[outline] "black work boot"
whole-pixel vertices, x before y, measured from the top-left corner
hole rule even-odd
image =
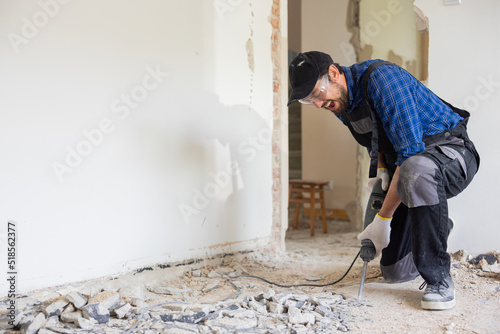
[[[421,308],[428,310],[444,310],[453,308],[455,305],[455,291],[453,282],[451,276],[449,276],[442,281],[435,284],[428,284],[425,282],[421,285],[420,290],[422,290],[426,285],[426,289],[421,301]]]

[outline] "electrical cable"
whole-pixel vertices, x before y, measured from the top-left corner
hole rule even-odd
[[[254,278],[259,279],[269,284],[275,285],[281,287],[287,288],[294,287],[300,287],[304,286],[317,287],[324,287],[336,284],[343,280],[345,277],[349,272],[353,266],[360,254],[360,250],[344,275],[339,279],[331,283],[323,284],[310,284],[306,283],[304,284],[300,284],[286,285],[273,282],[261,277],[252,275],[241,275],[233,277],[231,277],[231,280],[237,278]]]
[[[225,301],[241,294],[241,290],[232,282],[233,279],[242,278],[255,278],[263,281],[269,284],[275,285],[281,287],[287,288],[294,287],[301,287],[305,286],[314,287],[324,287],[336,284],[343,280],[350,271],[360,254],[360,250],[343,276],[339,279],[331,283],[323,284],[307,284],[309,283],[301,284],[285,285],[270,281],[264,278],[258,276],[250,275],[241,275],[232,277],[228,280],[237,290],[237,292],[228,297],[221,300]],[[151,309],[160,306],[167,304],[185,304],[190,305],[191,303],[179,301],[173,301],[169,302],[165,302],[154,305],[149,307],[141,313],[136,323],[128,330],[123,334],[131,334],[134,329],[138,326],[141,321],[144,314]]]

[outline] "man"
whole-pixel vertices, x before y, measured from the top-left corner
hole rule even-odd
[[[471,182],[479,167],[479,157],[467,134],[466,125],[470,114],[443,101],[406,71],[394,64],[382,61],[371,60],[345,67],[335,63],[329,55],[316,51],[299,54],[289,65],[289,74],[292,90],[288,105],[296,101],[332,111],[349,129],[357,142],[368,148],[371,157],[370,178],[382,179],[382,185],[387,192],[383,205],[371,224],[357,238],[361,240],[370,239],[375,244],[376,256],[381,255],[381,268],[384,278],[390,282],[402,282],[411,280],[420,274],[425,281],[421,288],[426,287],[421,303],[422,309],[439,310],[452,308],[455,304],[454,286],[450,274],[450,257],[447,251],[447,239],[453,225],[448,217],[447,199],[457,195]]]

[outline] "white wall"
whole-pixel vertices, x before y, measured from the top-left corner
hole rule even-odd
[[[18,223],[18,290],[23,291],[121,272],[132,268],[235,250],[259,247],[268,243],[271,231],[272,215],[271,131],[273,110],[270,13],[272,1],[185,1],[181,0],[107,1],[30,0],[19,2],[0,2],[0,89],[0,182],[2,266],[6,263],[4,243],[8,219]],[[249,57],[246,46],[251,38],[254,53]],[[248,61],[253,57],[253,72]]]
[[[329,111],[305,105],[302,108],[302,174],[304,179],[333,181],[333,189],[326,192],[326,204],[328,208],[345,209],[347,203],[355,199],[356,185],[356,149],[357,145],[346,127]],[[355,55],[353,47],[349,42],[351,34],[347,32],[346,23],[346,17],[348,1],[342,0],[310,0],[302,2],[302,33],[301,40],[303,52],[315,50],[330,54],[334,61],[344,66],[348,66],[355,62]]]
[[[451,6],[444,6],[442,1],[424,0],[416,0],[415,4],[429,18],[429,87],[440,96],[455,105],[467,108],[472,114],[469,122],[468,131],[481,156],[480,170],[471,184],[463,193],[450,201],[450,215],[456,219],[456,227],[450,237],[449,250],[465,249],[470,252],[483,252],[500,249],[500,227],[498,213],[498,191],[500,184],[498,173],[500,169],[500,151],[498,135],[498,125],[500,121],[500,69],[497,64],[500,57],[500,42],[497,35],[500,30],[500,2],[488,0],[464,0],[461,5]]]

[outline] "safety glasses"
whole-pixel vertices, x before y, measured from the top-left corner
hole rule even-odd
[[[297,100],[303,104],[315,104],[313,103],[324,101],[328,92],[329,88],[329,84],[328,73],[326,73],[318,80],[319,84],[319,88],[317,83],[316,85],[312,92],[306,97],[302,99]]]

